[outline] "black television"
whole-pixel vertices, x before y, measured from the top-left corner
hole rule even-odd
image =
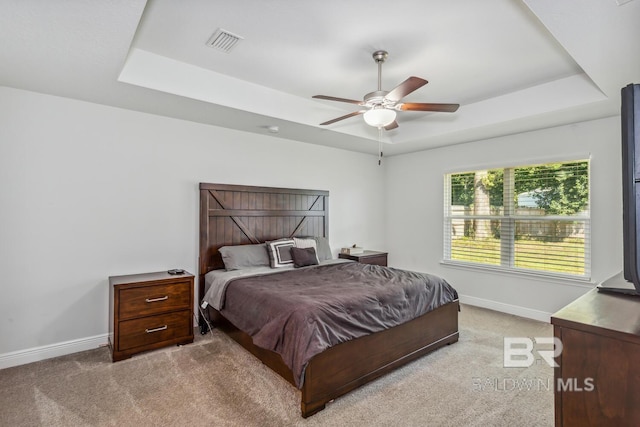
[[[622,152],[623,226],[623,247],[624,265],[622,273],[604,282],[598,286],[599,290],[640,296],[640,159],[640,84],[630,84],[621,89],[621,130]]]

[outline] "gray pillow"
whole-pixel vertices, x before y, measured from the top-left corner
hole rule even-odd
[[[270,265],[268,252],[265,244],[251,244],[247,245],[225,246],[220,248],[219,251],[221,253],[224,265],[226,270],[237,270],[250,267],[261,266],[268,266]]]
[[[334,259],[332,253],[328,239],[325,237],[315,237],[317,245],[317,254],[319,261]]]

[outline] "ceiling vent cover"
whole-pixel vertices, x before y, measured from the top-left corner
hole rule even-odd
[[[219,28],[214,33],[207,42],[208,46],[227,53],[241,40],[243,40],[243,37],[234,34],[223,29]]]

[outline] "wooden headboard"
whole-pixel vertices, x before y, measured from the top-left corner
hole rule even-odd
[[[222,246],[260,243],[284,237],[303,236],[313,236],[328,237],[328,191],[247,186],[220,184],[200,183],[200,238],[199,261],[199,303],[204,294],[204,275],[211,270],[225,268],[218,250]]]

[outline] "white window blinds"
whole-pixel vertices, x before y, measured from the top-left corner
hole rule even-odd
[[[444,256],[445,261],[485,265],[497,268],[585,278],[590,279],[590,215],[589,192],[589,161],[583,160],[567,162],[474,171],[445,175]]]

